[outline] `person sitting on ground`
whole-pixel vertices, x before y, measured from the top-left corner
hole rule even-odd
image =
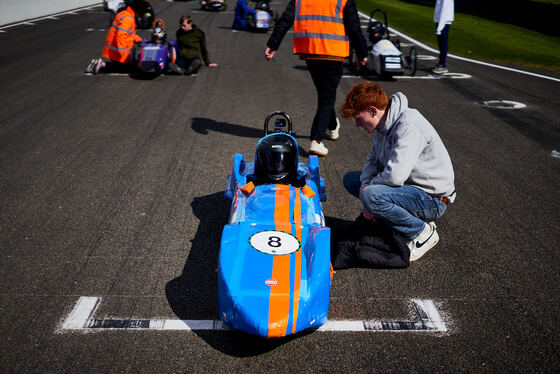
[[[356,127],[362,127],[369,135],[375,132],[370,152],[367,157],[362,171],[350,171],[343,178],[344,187],[353,195],[361,199],[364,217],[374,222],[380,221],[390,228],[403,234],[409,241],[410,261],[416,261],[437,243],[439,238],[434,221],[442,216],[450,203],[455,200],[454,170],[448,152],[437,132],[427,119],[417,110],[408,107],[408,98],[400,92],[388,97],[376,82],[366,81],[352,87],[339,111],[345,119],[355,118]]]
[[[250,29],[250,24],[249,19],[251,16],[254,20],[256,13],[256,9],[250,9],[247,4],[246,0],[238,0],[236,4],[235,11],[234,21],[231,29],[240,30],[246,30]]]
[[[86,70],[86,72],[96,74],[102,72],[115,72],[126,73],[130,72],[131,64],[131,54],[135,43],[141,42],[142,38],[136,34],[136,8],[138,4],[138,0],[124,0],[120,10],[115,17],[106,37],[102,55],[102,58],[92,60]]]
[[[193,23],[191,16],[187,15],[182,15],[179,21],[180,28],[177,30],[176,35],[178,47],[177,65],[182,69],[184,74],[187,75],[196,74],[202,63],[202,59],[207,66],[214,67],[219,66],[215,63],[211,63],[208,52],[204,32]]]

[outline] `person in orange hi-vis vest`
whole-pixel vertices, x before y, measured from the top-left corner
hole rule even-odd
[[[339,137],[340,124],[335,111],[336,91],[343,73],[343,63],[349,55],[350,43],[355,50],[358,57],[358,65],[364,66],[367,61],[367,47],[360,26],[355,0],[291,0],[276,25],[266,45],[265,58],[271,61],[280,45],[282,40],[290,28],[294,26],[294,42],[293,51],[304,60],[310,73],[317,92],[318,103],[311,129],[309,153],[325,156],[329,153],[322,141],[325,138],[336,141]]]
[[[131,54],[135,43],[141,42],[142,38],[136,34],[135,8],[137,7],[138,0],[124,0],[122,9],[116,15],[106,37],[102,55],[106,61],[100,58],[92,60],[86,71],[94,74],[102,72],[130,72]]]

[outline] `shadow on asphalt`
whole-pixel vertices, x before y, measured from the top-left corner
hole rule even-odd
[[[264,129],[258,129],[242,125],[228,123],[226,122],[219,122],[211,119],[196,117],[192,119],[192,129],[199,134],[207,135],[211,132],[219,132],[239,137],[259,139],[264,136]],[[298,141],[299,155],[303,157],[309,157],[309,153],[302,148]],[[300,136],[292,132],[292,136],[297,139],[305,139],[308,137]],[[257,142],[255,142],[256,147]]]
[[[240,137],[260,139],[264,133],[263,129],[256,129],[251,127],[223,122],[219,122],[211,119],[194,117],[192,120],[192,129],[197,133],[206,135],[210,132],[219,132]]]
[[[191,241],[192,245],[181,275],[167,283],[165,289],[168,302],[173,311],[179,319],[186,320],[214,319],[218,316],[217,299],[217,264],[222,228],[227,224],[231,202],[223,196],[223,191],[209,195],[194,198],[191,204],[194,214],[199,220],[199,225],[196,234]]]

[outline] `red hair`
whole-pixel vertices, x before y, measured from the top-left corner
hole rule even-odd
[[[342,104],[340,112],[344,119],[350,119],[362,112],[369,109],[371,105],[380,110],[385,110],[388,104],[388,99],[386,94],[383,90],[377,83],[369,81],[364,81],[352,87],[348,93],[343,104]]]

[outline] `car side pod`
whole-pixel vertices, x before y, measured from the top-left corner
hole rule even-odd
[[[298,163],[297,172],[306,181],[301,187],[288,184],[253,184],[250,177],[254,175],[255,163],[245,161],[242,154],[235,154],[233,172],[228,179],[225,196],[232,200],[229,223],[225,226],[222,234],[218,270],[218,302],[220,318],[225,323],[241,331],[266,338],[283,337],[310,328],[317,328],[326,322],[328,315],[330,287],[332,277],[330,261],[330,229],[326,227],[320,202],[325,200],[324,182],[319,175],[317,156],[310,156],[310,163]]]

